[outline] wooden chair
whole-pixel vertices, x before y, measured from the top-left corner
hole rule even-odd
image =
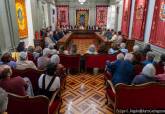
[[[129,111],[130,109],[141,110],[139,109],[150,110],[156,110],[165,109],[165,103],[163,99],[164,99],[165,93],[165,84],[163,83],[156,83],[152,82],[138,85],[132,85],[118,84],[115,86],[114,87],[110,80],[108,82],[110,85],[111,91],[108,93],[107,94],[108,97],[111,97],[110,95],[112,95],[112,96],[111,101],[115,100],[114,101],[112,104],[114,108],[114,112],[116,112],[120,110],[125,110]],[[111,92],[114,94],[113,96],[111,93]],[[128,111],[127,113],[129,113]]]
[[[56,91],[52,97],[52,98],[49,102],[49,99],[45,96],[39,95],[34,97],[24,96],[20,96],[10,93],[8,93],[8,106],[7,110],[8,114],[55,114],[59,113],[59,111],[61,104],[61,99],[59,98],[55,98],[57,95],[59,91],[60,90]]]

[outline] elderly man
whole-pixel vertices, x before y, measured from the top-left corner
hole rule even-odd
[[[6,91],[4,91],[1,87],[0,90],[0,114],[8,114],[4,112],[6,111],[7,110],[8,98]]]
[[[146,56],[146,60],[142,62],[144,66],[150,63],[153,64],[155,64],[154,60],[155,56],[154,52],[150,51],[149,51]]]
[[[34,61],[27,60],[27,53],[25,52],[20,52],[20,56],[19,59],[16,63],[16,69],[23,70],[28,68],[37,69],[36,65],[32,62]]]
[[[132,81],[134,77],[134,66],[132,64],[133,59],[133,55],[131,53],[127,53],[129,54],[126,54],[123,62],[122,63],[121,62],[119,66],[114,73],[112,80],[112,83],[115,84],[122,83],[127,84],[131,84]]]

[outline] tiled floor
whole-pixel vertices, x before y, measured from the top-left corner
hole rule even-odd
[[[61,114],[112,114],[112,109],[105,105],[106,98],[105,97],[104,82],[103,78],[103,74],[95,75],[86,74],[82,73],[84,74],[75,75],[71,75],[67,76],[66,88],[62,94],[63,102],[63,103],[60,110]]]

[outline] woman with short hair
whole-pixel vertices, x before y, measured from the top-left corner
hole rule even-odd
[[[149,82],[154,82],[157,80],[155,78],[156,70],[153,64],[147,64],[143,69],[141,75],[139,75],[135,76],[135,77],[132,82],[134,84],[141,84]]]

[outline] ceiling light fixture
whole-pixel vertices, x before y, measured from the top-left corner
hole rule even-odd
[[[85,0],[78,0],[80,4],[84,5],[83,4],[87,1]]]

